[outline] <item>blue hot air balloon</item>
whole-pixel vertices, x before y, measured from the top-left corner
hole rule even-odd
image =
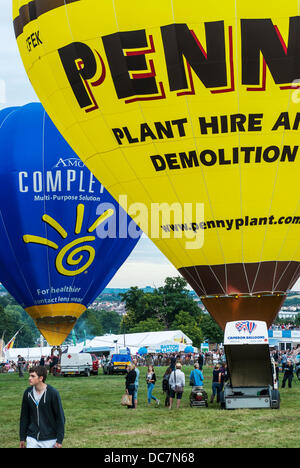
[[[62,137],[40,104],[34,103],[22,107],[3,109],[0,114],[0,281],[10,293],[30,315],[38,328],[50,345],[60,345],[69,334],[78,318],[108,284],[138,242],[141,232],[132,220],[85,166]]]

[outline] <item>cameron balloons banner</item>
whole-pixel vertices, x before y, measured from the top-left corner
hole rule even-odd
[[[278,311],[287,291],[299,277],[299,179],[300,84],[300,20],[299,1],[262,0],[225,0],[221,2],[169,0],[154,0],[145,3],[138,0],[13,0],[13,14],[15,34],[26,71],[35,90],[53,121],[78,155],[115,198],[127,193],[129,203],[139,202],[147,205],[149,214],[153,205],[164,204],[164,214],[178,203],[183,209],[186,204],[202,204],[204,210],[191,210],[182,221],[161,221],[158,236],[142,227],[201,297],[208,310],[223,327],[228,320],[248,319],[264,319],[270,324]],[[203,234],[203,242],[192,248],[186,246],[186,234]],[[148,224],[145,216],[140,223]]]
[[[62,137],[45,112],[42,106],[36,103],[17,108],[6,109],[0,112],[0,281],[30,315],[50,345],[60,345],[68,335],[77,320],[87,307],[109,282],[135,246],[140,236],[140,231],[136,225],[84,165]]]

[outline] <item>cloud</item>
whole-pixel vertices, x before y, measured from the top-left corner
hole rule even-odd
[[[126,261],[116,274],[107,287],[123,288],[126,287],[137,286],[141,288],[147,286],[158,287],[163,285],[166,277],[173,276],[180,276],[177,270],[152,242],[148,237],[143,234],[143,235],[134,249]]]
[[[22,105],[26,104],[33,101],[39,101],[33,89],[25,71],[23,65],[18,49],[17,43],[15,38],[13,26],[11,0],[1,0],[0,34],[0,42],[1,46],[0,57],[0,72],[1,90],[4,83],[5,93],[5,99],[2,99],[2,92],[0,106],[1,108]]]
[[[138,262],[126,261],[108,285],[107,287],[114,288],[128,288],[132,286],[137,286],[140,288],[147,286],[155,287],[159,287],[163,285],[167,276],[180,276],[177,270],[170,263],[166,264],[142,262]]]

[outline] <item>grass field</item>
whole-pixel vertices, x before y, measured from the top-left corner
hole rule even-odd
[[[124,376],[104,376],[101,371],[98,376],[87,378],[62,378],[49,376],[47,382],[58,389],[61,395],[66,418],[66,431],[63,447],[68,448],[212,448],[220,447],[253,448],[298,448],[300,444],[299,426],[300,416],[300,382],[293,380],[293,389],[281,389],[281,410],[248,410],[220,411],[218,403],[210,404],[208,408],[189,408],[190,387],[186,387],[181,408],[169,410],[163,406],[164,398],[161,388],[162,376],[166,368],[155,368],[158,380],[153,394],[162,400],[158,408],[153,404],[148,408],[145,378],[146,368],[140,368],[140,386],[138,398],[138,409],[134,411],[121,407],[120,401],[124,388]],[[19,413],[23,392],[28,385],[27,373],[24,379],[19,378],[17,374],[0,374],[0,410],[1,448],[13,448],[19,446]],[[205,388],[211,396],[212,369],[204,368]],[[187,366],[184,370],[188,377],[192,368]]]

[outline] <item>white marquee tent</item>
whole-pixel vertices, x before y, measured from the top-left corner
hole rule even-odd
[[[192,346],[192,340],[180,330],[176,330],[174,331],[170,331],[148,332],[127,334],[115,335],[107,335],[96,337],[91,340],[88,340],[86,344],[85,350],[96,352],[106,351],[117,352],[122,349],[129,348],[132,355],[136,354],[140,348],[145,347],[149,353],[174,352],[184,351],[187,345]],[[196,347],[193,351],[197,352]]]
[[[179,329],[174,331],[147,332],[141,333],[125,334],[116,335],[112,334],[96,337],[90,340],[86,340],[86,343],[82,342],[77,344],[77,346],[68,346],[68,352],[82,352],[82,351],[99,353],[104,352],[109,352],[114,353],[129,348],[131,354],[135,356],[140,348],[145,347],[149,353],[179,352],[184,351],[187,346],[192,346],[192,340]],[[36,347],[34,348],[13,348],[7,351],[6,356],[7,360],[17,361],[18,354],[25,358],[24,359],[33,361],[38,360],[43,356],[50,356],[52,347]],[[199,351],[195,347],[194,352]]]
[[[18,355],[20,355],[27,361],[35,361],[40,360],[41,357],[44,356],[46,357],[51,355],[51,351],[52,347],[45,347],[23,348],[12,348],[8,350],[5,354],[6,360],[16,362],[18,358]],[[78,353],[82,351],[83,347],[83,344],[80,344],[76,346],[69,346],[68,349],[69,352]]]

